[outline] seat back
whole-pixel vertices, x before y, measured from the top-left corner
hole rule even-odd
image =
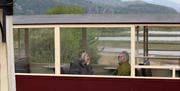
[[[29,62],[27,57],[23,58],[21,58],[15,61],[15,72],[18,73],[30,73],[30,69]]]
[[[69,74],[70,64],[64,64],[62,65],[61,66],[61,74]]]

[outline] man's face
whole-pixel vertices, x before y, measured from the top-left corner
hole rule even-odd
[[[120,53],[118,57],[118,59],[119,63],[123,63],[126,62],[125,54],[124,53]]]

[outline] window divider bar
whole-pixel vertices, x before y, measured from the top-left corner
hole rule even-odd
[[[176,76],[176,72],[174,67],[172,70],[172,77],[175,78]]]
[[[136,57],[135,58],[136,50],[136,45],[135,47],[136,41],[136,26],[131,26],[131,76],[134,77],[135,77],[135,59]]]
[[[61,71],[60,73],[60,29],[57,25],[55,28],[54,26],[54,37],[55,51],[55,75],[60,75]]]

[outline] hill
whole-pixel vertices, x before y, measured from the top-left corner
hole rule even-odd
[[[149,3],[160,5],[171,7],[175,9],[176,11],[180,12],[180,0],[142,0],[145,1]]]
[[[46,14],[47,11],[52,8],[58,6],[76,6],[84,8],[88,14],[111,14],[128,13],[177,13],[176,10],[173,9],[168,7],[158,5],[147,3],[143,1],[134,1],[124,2],[120,0],[106,0],[106,2],[103,1],[105,0],[18,0],[15,2],[14,13],[15,15],[34,14]]]

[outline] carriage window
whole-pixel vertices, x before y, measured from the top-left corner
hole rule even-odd
[[[54,35],[53,28],[42,28],[24,29],[17,29],[19,28],[13,30],[15,31],[13,32],[14,36],[14,41],[15,67],[15,72],[18,73],[53,73],[55,72],[48,67],[50,67],[55,64],[54,59]]]
[[[137,33],[137,52],[136,65],[138,65],[136,71],[136,75],[139,76],[159,77],[180,77],[180,27],[138,27],[139,31]]]
[[[61,28],[60,31],[61,52],[61,74],[66,74],[87,75],[113,75],[118,76],[116,75],[123,76],[130,76],[130,43],[130,32],[131,28]],[[120,56],[123,56],[125,61],[123,65],[122,66],[118,65],[121,63],[118,60],[119,55]],[[125,52],[126,53],[121,55],[120,52],[121,52]],[[121,71],[120,73],[120,69],[122,69]]]

